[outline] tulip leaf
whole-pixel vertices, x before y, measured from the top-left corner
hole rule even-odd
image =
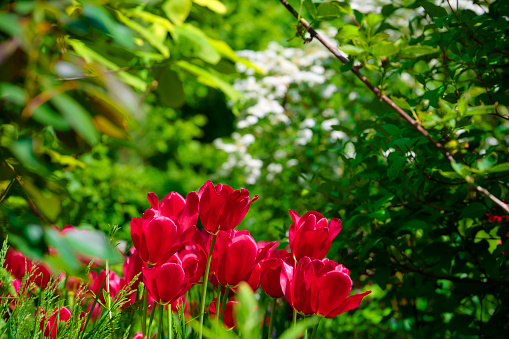
[[[65,241],[76,251],[82,254],[95,257],[109,261],[113,263],[122,261],[122,257],[118,251],[108,242],[103,233],[95,230],[77,231],[71,232],[67,232],[64,237]]]
[[[240,303],[235,309],[236,321],[239,325],[241,332],[246,339],[255,338],[259,338],[260,336],[259,330],[260,330],[259,324],[261,320],[261,317],[256,300],[253,293],[251,289],[247,283],[243,282],[240,286],[237,296]]]
[[[279,338],[280,339],[292,339],[297,338],[299,334],[303,333],[304,331],[305,330],[314,326],[315,326],[318,321],[317,317],[312,317],[308,318],[304,318],[303,320],[297,322],[295,327],[293,327],[293,326],[289,328],[284,332],[282,334]]]

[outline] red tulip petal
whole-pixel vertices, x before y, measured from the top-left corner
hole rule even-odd
[[[131,229],[130,231],[133,242],[134,247],[138,249],[140,248],[140,244],[142,231],[142,218],[136,217],[132,219],[130,223]]]
[[[293,307],[294,300],[292,290],[292,283],[293,279],[294,267],[288,264],[281,259],[280,260],[281,268],[280,281],[280,285],[283,292],[286,298],[289,303]]]
[[[235,233],[234,234],[231,239],[228,250],[228,254],[226,257],[226,279],[229,285],[234,286],[238,285],[242,281],[244,280],[251,271],[256,261],[257,245],[251,235],[246,231],[230,231]]]
[[[319,293],[318,304],[313,310],[319,314],[326,315],[330,313],[341,305],[347,297],[351,290],[352,286],[352,282],[349,276],[344,273],[336,271],[331,271],[320,277],[318,287],[318,295]]]
[[[152,209],[159,210],[159,200],[158,196],[154,193],[153,192],[149,192],[147,195],[147,198],[150,204]]]
[[[157,279],[157,286],[159,293],[160,301],[165,303],[172,302],[179,297],[178,292],[182,289],[185,278],[185,273],[181,266],[177,264],[173,263],[167,263],[162,265],[159,271]]]
[[[336,218],[332,219],[331,219],[329,223],[329,241],[332,242],[334,238],[338,235],[342,228],[342,223],[340,219]]]
[[[293,223],[290,227],[289,232],[289,242],[291,247],[293,243],[294,242],[295,236],[297,229],[298,224],[300,219],[300,217],[296,212],[291,209],[289,209],[289,213],[292,219]]]
[[[358,307],[364,297],[372,292],[373,291],[366,291],[366,292],[359,294],[353,295],[345,299],[345,300],[338,308],[334,310],[330,313],[326,315],[326,318],[332,318],[340,314],[348,311]]]
[[[198,219],[199,198],[197,193],[193,191],[187,194],[185,207],[182,211],[179,216],[179,223],[183,230],[185,230],[192,226],[196,226]]]
[[[161,201],[159,209],[162,215],[168,217],[174,216],[177,217],[181,212],[186,204],[185,199],[177,192],[171,192]]]
[[[164,217],[158,217],[149,222],[145,236],[146,238],[146,243],[149,253],[149,261],[153,263],[160,263],[174,253],[168,253],[176,241],[177,227],[175,223],[172,219]]]
[[[199,204],[199,212],[200,218],[204,227],[208,232],[214,234],[218,232],[219,226],[219,221],[225,201],[225,197],[218,195],[214,189],[211,184],[206,186],[203,190],[199,190],[201,194]]]

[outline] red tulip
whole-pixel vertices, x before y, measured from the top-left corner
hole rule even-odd
[[[349,276],[349,270],[343,266],[327,259],[311,259],[308,257],[303,257],[297,264],[295,268],[281,260],[282,267],[280,279],[281,288],[286,298],[292,307],[298,312],[305,315],[319,314],[327,318],[332,318],[342,313],[346,312],[359,306],[364,296],[372,293],[369,291],[347,297],[352,288],[352,281]]]
[[[195,211],[198,204],[196,194],[192,192],[188,194],[188,199],[183,207],[181,197],[176,193],[172,192],[163,200],[164,204],[159,205],[157,196],[152,193],[148,195],[152,208],[146,210],[142,218],[136,217],[131,220],[131,237],[141,259],[150,264],[158,264],[163,263],[167,260],[192,238],[196,229],[195,224]],[[178,215],[169,215],[174,213]]]
[[[189,277],[190,281],[195,282],[199,282],[204,274],[208,257],[208,246],[207,244],[209,235],[206,231],[198,230],[197,229],[193,237],[193,241],[187,244],[177,253],[179,258],[182,260],[183,266],[186,266],[192,262],[196,262],[197,264],[196,270],[193,275]]]
[[[22,254],[22,253],[11,248],[9,248],[6,254],[5,259],[5,267],[7,270],[11,270],[11,275],[15,278],[21,281],[26,273],[25,268],[26,268],[28,272],[31,272],[30,281],[35,283],[39,287],[43,287],[43,288],[47,286],[51,277],[51,274],[49,269],[45,263],[38,262],[34,262]]]
[[[341,230],[342,224],[339,218],[330,219],[330,224],[323,215],[315,211],[309,211],[301,217],[294,211],[290,209],[289,212],[292,218],[293,222],[289,230],[289,242],[292,254],[295,259],[299,260],[305,256],[312,258],[323,259],[330,249],[333,240]]]
[[[234,320],[233,316],[235,305],[239,305],[239,301],[231,300],[226,303],[223,320],[223,327],[228,327],[226,328],[232,329],[236,327],[237,325]],[[216,299],[215,297],[209,306],[209,316],[211,320],[214,320],[216,316]],[[220,313],[221,311],[222,305],[220,302]]]
[[[92,270],[89,274],[90,281],[88,285],[88,289],[96,295],[100,295],[99,299],[104,303],[103,291],[106,291],[108,287],[107,285],[109,281],[109,290],[111,298],[115,298],[118,292],[122,289],[124,285],[121,278],[113,271],[109,270],[109,276],[108,281],[105,281],[106,275],[106,269],[104,269],[98,273]]]
[[[142,274],[140,274],[142,272],[143,262],[139,256],[135,248],[134,247],[130,249],[130,256],[126,258],[125,262],[123,266],[123,273],[125,281],[124,285],[129,284],[139,273],[139,275],[136,281],[131,285],[131,289],[136,290],[139,284],[142,280]]]
[[[222,285],[230,287],[235,287],[242,281],[246,281],[249,275],[256,264],[257,254],[257,244],[248,231],[241,231],[232,230],[228,231],[220,231],[217,236],[215,246],[212,254],[211,265],[211,270],[215,275],[217,279]]]
[[[198,209],[199,201],[198,194],[195,192],[188,193],[185,200],[178,192],[170,192],[159,204],[159,198],[155,193],[149,192],[147,197],[151,205],[151,209],[158,215],[168,217],[176,217],[181,227],[185,229],[196,225],[198,220]]]
[[[140,332],[136,333],[133,337],[133,339],[144,339],[143,334],[142,332]],[[156,337],[157,333],[155,333],[152,338],[153,339]]]
[[[182,261],[176,255],[171,258],[169,262],[163,264],[163,265],[152,268],[143,268],[143,281],[150,294],[158,303],[163,304],[173,303],[191,288],[195,283],[188,278],[195,273],[197,266],[197,262],[192,262],[185,266],[182,265]]]
[[[281,259],[289,265],[293,266],[294,260],[291,254],[286,251],[285,249],[273,251],[269,259],[262,260],[261,267],[261,286],[264,292],[273,298],[280,298],[284,296],[280,283],[281,267],[282,269]]]
[[[200,218],[205,229],[212,234],[216,234],[220,230],[227,231],[235,228],[242,220],[248,211],[251,203],[257,199],[258,195],[249,200],[249,191],[243,188],[234,191],[230,186],[219,183],[214,187],[211,181],[207,181],[200,189],[198,194],[200,198],[199,209]]]
[[[44,320],[40,322],[40,327],[43,332],[45,337],[50,336],[51,339],[55,339],[57,336],[58,322],[67,322],[71,316],[71,312],[68,308],[64,307],[56,307],[53,311],[49,319]],[[84,316],[84,312],[82,312],[82,316]],[[82,330],[84,326],[84,322],[82,328]]]

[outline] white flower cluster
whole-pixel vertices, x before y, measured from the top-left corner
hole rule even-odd
[[[272,181],[285,169],[297,165],[298,161],[292,151],[304,147],[312,141],[315,134],[319,131],[320,137],[327,136],[322,142],[334,143],[349,140],[344,132],[334,130],[334,126],[339,125],[341,117],[346,112],[338,112],[331,108],[312,107],[306,110],[294,107],[295,111],[289,112],[283,106],[285,102],[299,103],[302,95],[312,93],[324,100],[330,99],[339,89],[328,81],[337,73],[327,65],[334,60],[331,54],[318,42],[314,40],[303,48],[285,48],[274,42],[270,43],[267,49],[259,52],[247,50],[237,52],[239,56],[244,57],[264,71],[265,76],[256,75],[253,70],[240,63],[236,65],[239,72],[244,73],[246,78],[235,80],[234,87],[245,95],[244,107],[235,126],[243,136],[237,132],[232,135],[233,142],[226,142],[221,139],[215,140],[215,146],[229,154],[218,175],[228,176],[234,168],[241,168],[248,184],[254,184],[264,171],[266,180]],[[281,147],[272,154],[268,165],[264,167],[262,162],[252,150],[250,153],[250,145],[256,142],[255,137],[259,139],[270,138]],[[331,27],[319,33],[334,44],[333,38],[337,33],[337,29]],[[285,139],[272,131],[277,125],[288,133]],[[359,94],[352,92],[352,101]],[[291,147],[289,151],[284,150],[285,147]]]

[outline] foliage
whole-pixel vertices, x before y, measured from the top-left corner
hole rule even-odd
[[[506,227],[504,204],[494,198],[508,199],[508,120],[506,75],[508,58],[507,24],[500,15],[507,6],[502,0],[482,5],[477,13],[468,9],[441,7],[427,1],[392,3],[379,8],[378,13],[362,13],[339,1],[305,2],[299,14],[317,27],[323,21],[331,21],[328,26],[337,28],[336,40],[347,62],[343,66],[331,55],[329,60],[313,59],[314,64],[300,65],[294,50],[269,47],[268,51],[247,56],[256,63],[263,60],[270,76],[257,82],[251,76],[236,85],[249,98],[237,124],[240,134],[233,136],[235,148],[222,141],[219,145],[233,156],[258,161],[256,187],[265,192],[276,192],[282,197],[304,197],[304,210],[329,208],[328,216],[340,215],[344,226],[330,254],[362,277],[357,286],[376,284],[381,290],[373,292],[373,309],[365,308],[359,323],[346,319],[337,326],[355,336],[404,333],[418,337],[429,335],[438,336],[501,335],[505,330],[507,305],[502,301],[508,287]],[[270,233],[263,225],[289,225],[285,212],[287,200],[259,202],[259,211],[270,211],[256,229]],[[298,81],[294,74],[322,66],[328,72],[327,83],[315,85],[310,75],[305,81]],[[387,103],[384,96],[402,109],[430,138],[400,118]],[[234,161],[225,164],[228,170],[240,175],[250,167]],[[375,87],[369,88],[348,70],[361,71]],[[256,104],[268,98],[276,103],[262,113]],[[325,84],[335,85],[337,90],[331,98],[323,97]],[[311,40],[303,23],[298,23],[297,34]],[[336,123],[323,126],[329,114],[328,107],[332,107]],[[331,144],[331,133],[341,133],[342,138]],[[293,171],[287,159],[297,159],[298,167]],[[300,66],[298,71],[285,69],[283,65]],[[290,1],[298,13],[300,1]],[[306,56],[312,55],[315,46],[309,45]],[[306,135],[306,143],[295,142]]]

